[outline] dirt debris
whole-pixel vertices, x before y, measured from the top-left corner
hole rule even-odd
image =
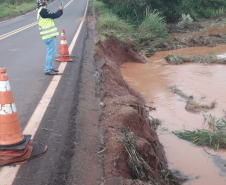
[[[175,85],[168,87],[172,93],[176,94],[183,98],[187,100],[185,108],[187,111],[195,113],[204,112],[206,112],[214,108],[215,108],[216,102],[216,101],[211,102],[210,105],[201,104],[200,102],[195,101],[194,96],[192,95],[188,95],[186,94]]]
[[[169,34],[178,33],[183,34],[183,33],[200,32],[205,31],[205,28],[208,27],[224,27],[226,24],[226,18],[225,14],[217,17],[216,17],[205,19],[207,18],[202,18],[191,23],[187,25],[183,28],[178,27],[177,24],[178,23],[169,23],[168,26],[168,32]]]
[[[215,108],[216,103],[215,101],[210,103],[210,105],[207,105],[201,104],[193,100],[188,100],[186,105],[185,108],[187,111],[195,113],[204,112],[206,112],[214,108]]]
[[[211,34],[204,36],[199,36],[195,37],[193,36],[181,38],[175,37],[168,40],[163,39],[159,38],[155,38],[148,39],[143,42],[140,41],[139,46],[140,44],[140,50],[142,51],[143,48],[148,48],[148,57],[154,55],[156,51],[157,52],[162,51],[172,50],[190,47],[201,46],[214,47],[218,44],[226,44],[226,35],[225,35],[218,33],[211,33]]]
[[[198,56],[186,57],[174,55],[169,55],[165,57],[165,60],[169,63],[167,64],[178,65],[185,63],[194,63],[211,64],[226,64],[226,59],[218,59],[211,55]]]
[[[125,43],[121,43],[118,39],[113,36],[106,37],[104,36],[100,36],[100,40],[96,45],[96,52],[97,52],[95,56],[96,61],[100,60],[102,58],[107,59],[113,61],[118,65],[121,65],[122,63],[129,62],[146,63],[150,61],[143,55],[139,54],[138,55],[134,43],[130,40],[128,40],[128,44],[126,46]]]
[[[180,27],[175,24],[169,24],[167,25],[168,31],[169,34],[176,33],[186,33],[195,32],[199,31],[205,27],[199,23],[201,22],[193,22],[187,25],[183,28]]]
[[[102,91],[102,97],[101,101],[106,106],[102,106],[102,113],[100,123],[104,133],[105,139],[105,148],[107,148],[102,154],[104,158],[104,166],[105,176],[107,184],[167,184],[180,184],[179,180],[173,176],[171,172],[167,168],[167,162],[163,148],[154,129],[150,127],[148,115],[149,113],[143,97],[135,91],[124,81],[120,71],[119,65],[127,61],[134,62],[147,62],[146,58],[140,55],[136,52],[131,44],[123,45],[114,37],[110,36],[110,37],[102,39],[96,44],[96,54],[97,64],[102,63],[100,69],[100,84]],[[140,162],[139,163],[135,163],[128,153],[128,142],[129,142]]]
[[[178,89],[179,88],[175,85],[171,85],[173,86],[168,86],[168,87],[171,91],[173,93],[178,95],[183,98],[187,100],[193,99],[193,96],[192,95],[188,95],[183,92],[182,90]]]

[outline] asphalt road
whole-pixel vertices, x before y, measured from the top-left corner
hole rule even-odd
[[[15,185],[30,185],[34,184],[41,185],[48,184],[61,185],[66,184],[67,175],[70,165],[68,162],[73,155],[74,146],[73,139],[75,136],[75,123],[74,116],[76,113],[76,106],[81,65],[83,57],[84,43],[87,36],[87,29],[84,23],[72,53],[77,56],[73,62],[67,64],[61,79],[54,94],[37,131],[33,139],[33,154],[41,152],[47,144],[48,152],[41,157],[21,166],[12,184]],[[36,11],[27,15],[14,19],[0,23],[0,67],[5,67],[7,72],[14,97],[22,129],[24,129],[50,83],[53,77],[44,75],[44,71],[46,51],[46,47],[39,34],[38,26],[36,25],[3,39],[1,36],[7,33],[30,24],[36,21]],[[61,18],[54,20],[59,32],[65,28],[67,41],[69,46],[75,34],[83,17],[87,1],[85,0],[73,0],[69,6],[64,11],[64,13]],[[54,13],[58,8],[62,1],[57,1],[48,7]],[[1,179],[1,172],[5,169],[0,168],[0,185],[12,185]],[[57,39],[57,50],[59,53],[60,43],[60,35]],[[54,61],[54,67],[58,69],[59,63]],[[65,6],[69,0],[64,1]]]

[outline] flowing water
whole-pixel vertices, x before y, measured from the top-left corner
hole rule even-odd
[[[189,142],[181,139],[172,134],[172,131],[182,130],[185,129],[190,130],[206,128],[203,117],[201,113],[196,114],[185,111],[186,100],[175,94],[171,93],[167,86],[171,85],[175,85],[186,94],[194,96],[195,100],[204,104],[208,104],[216,99],[217,104],[215,108],[207,113],[215,116],[219,118],[224,116],[224,112],[221,110],[226,110],[226,65],[185,64],[181,65],[166,65],[165,56],[169,54],[179,54],[185,56],[211,54],[216,55],[226,53],[226,45],[219,45],[215,48],[201,47],[196,47],[171,51],[166,51],[157,53],[149,59],[153,62],[145,64],[135,63],[124,63],[121,67],[121,71],[124,78],[134,89],[144,95],[148,101],[148,104],[153,107],[156,107],[156,111],[150,112],[150,115],[155,118],[161,119],[163,122],[157,131],[159,136],[160,142],[163,144],[170,169],[174,171],[178,171],[187,177],[188,181],[183,184],[188,185],[226,185],[226,150],[215,151],[207,148],[208,147],[198,147],[193,145]]]

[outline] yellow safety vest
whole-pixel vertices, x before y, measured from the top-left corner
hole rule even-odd
[[[40,35],[41,35],[43,40],[54,37],[59,35],[57,28],[54,23],[53,19],[49,18],[42,18],[40,15],[40,11],[43,9],[41,8],[38,10],[37,17],[39,27]]]

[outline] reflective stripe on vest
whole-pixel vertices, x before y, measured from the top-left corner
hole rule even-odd
[[[41,35],[43,40],[54,37],[59,35],[58,30],[57,32],[57,28],[54,23],[53,19],[49,18],[43,18],[40,16],[40,12],[42,9],[42,8],[38,10],[37,17],[39,27],[40,35]]]

